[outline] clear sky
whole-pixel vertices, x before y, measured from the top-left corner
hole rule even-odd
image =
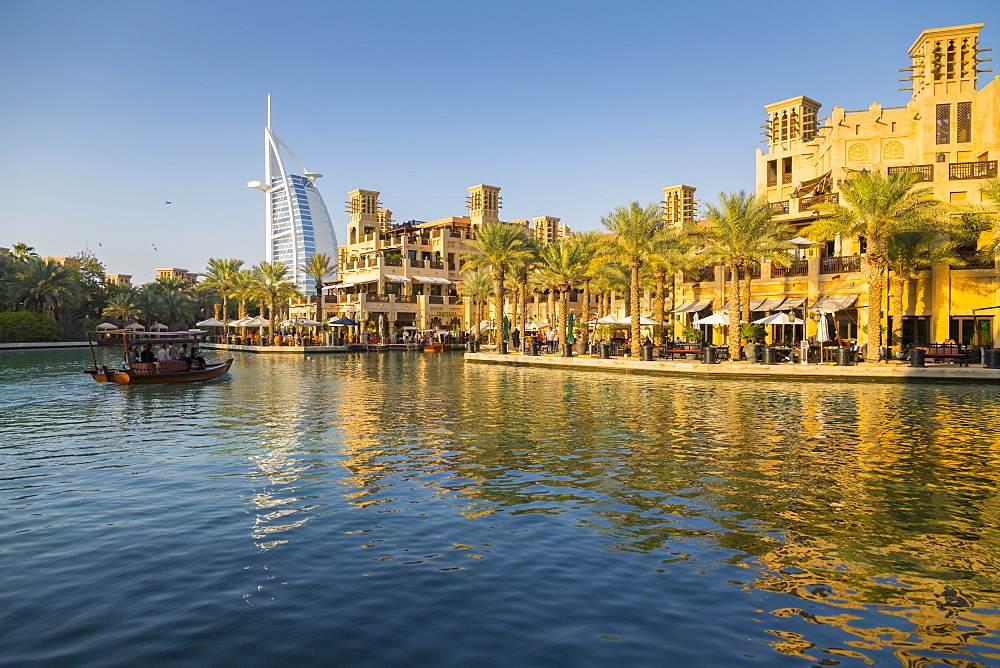
[[[398,221],[465,215],[466,188],[483,182],[502,187],[504,221],[552,214],[578,230],[599,229],[601,216],[622,203],[660,201],[663,187],[684,183],[698,187],[698,198],[712,202],[720,190],[752,189],[754,157],[766,104],[802,94],[823,102],[822,117],[835,105],[851,109],[905,104],[909,93],[897,91],[910,44],[926,28],[985,22],[980,41],[1000,54],[1000,0],[843,0],[831,3],[718,1],[390,1],[342,2],[1,0],[0,13],[0,116],[4,137],[0,160],[0,247],[23,241],[45,256],[70,255],[89,245],[112,273],[133,274],[138,284],[152,279],[158,266],[202,271],[209,257],[238,257],[253,265],[264,257],[263,194],[244,185],[262,177],[266,94],[273,95],[273,127],[310,170],[326,175],[318,182],[342,243],[347,222],[342,203],[352,188],[375,189]]]

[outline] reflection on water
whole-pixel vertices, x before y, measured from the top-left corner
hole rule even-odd
[[[465,365],[460,356],[411,354],[238,358],[232,378],[193,388],[104,388],[68,374],[81,366],[68,352],[14,353],[0,366],[0,430],[15,437],[0,450],[5,472],[0,487],[1,556],[24,559],[0,627],[26,623],[34,616],[39,593],[68,594],[51,580],[72,577],[99,593],[77,601],[90,615],[113,623],[121,606],[148,615],[142,629],[123,624],[113,644],[124,658],[164,658],[176,642],[220,660],[244,648],[248,630],[285,629],[285,640],[255,648],[261,658],[293,655],[315,661],[330,648],[310,634],[334,637],[345,662],[473,661],[485,651],[506,662],[660,662],[665,654],[686,662],[869,663],[984,665],[1000,662],[997,411],[992,386],[740,382]],[[110,638],[81,622],[15,642],[24,661],[45,658],[45,648],[64,647],[55,657],[77,659],[112,645]],[[120,537],[157,544],[158,554],[128,553],[137,570],[156,568],[177,585],[153,596],[111,566],[127,551]]]

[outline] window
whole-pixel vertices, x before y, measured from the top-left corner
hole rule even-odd
[[[859,125],[855,125],[855,136],[860,135],[861,126]]]
[[[897,124],[896,122],[891,122],[890,125],[890,132],[891,132],[895,133]]]
[[[951,192],[949,201],[952,203],[961,202],[965,202],[967,199],[967,192],[964,191],[960,192]]]
[[[767,187],[773,187],[777,185],[777,160],[771,160],[767,162]]]
[[[936,104],[936,144],[946,144],[950,143],[950,104]]]
[[[956,110],[956,142],[962,143],[971,141],[971,131],[972,127],[971,110],[971,102],[958,102]]]
[[[792,157],[782,158],[782,184],[788,184],[792,183]]]

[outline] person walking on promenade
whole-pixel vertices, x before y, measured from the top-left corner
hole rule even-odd
[[[519,329],[515,327],[515,328],[511,334],[512,343],[515,350],[520,350],[520,334]]]

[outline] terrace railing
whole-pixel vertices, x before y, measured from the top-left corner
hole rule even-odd
[[[820,273],[825,274],[829,274],[841,272],[857,272],[861,270],[861,256],[841,256],[843,257],[821,258]]]
[[[959,163],[953,163],[949,165],[949,180],[955,180],[997,178],[997,160],[986,161]]]
[[[914,173],[919,175],[919,182],[929,182],[933,181],[934,164],[928,164],[924,165],[920,165],[900,166],[888,167],[887,174],[902,173]]]

